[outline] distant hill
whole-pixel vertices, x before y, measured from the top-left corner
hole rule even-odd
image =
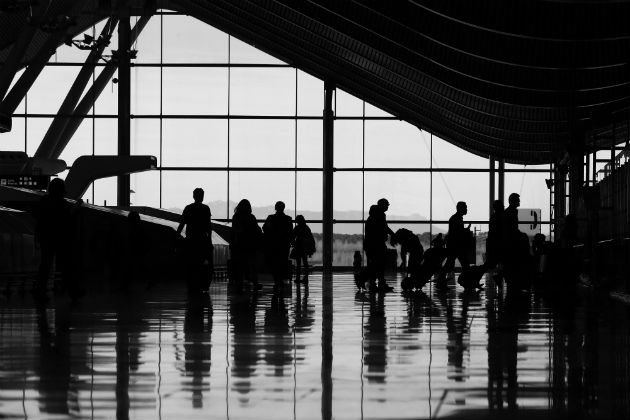
[[[362,215],[360,210],[339,211],[335,210],[334,215],[337,222],[334,226],[334,230],[335,234],[356,234],[361,235],[363,228],[361,224],[353,224],[343,223],[343,220],[362,220]],[[410,224],[398,223],[394,224],[393,222],[403,222],[406,220],[427,220],[427,218],[419,214],[414,214],[407,216],[394,215],[388,213],[387,218],[393,230],[404,227],[418,234],[429,231],[429,224]],[[218,200],[205,203],[211,208],[213,219],[227,219],[227,202]],[[275,212],[273,206],[253,207],[253,213],[259,220],[263,220],[269,215]],[[308,220],[322,220],[322,211],[311,211],[305,210],[298,213],[302,215]],[[321,233],[320,224],[316,224],[312,225],[313,233]],[[284,212],[293,217],[295,213],[293,209],[287,208]],[[445,233],[444,230],[434,227],[433,230],[434,234],[439,233]],[[184,210],[174,207],[167,210],[180,213]],[[230,209],[234,209],[237,203],[230,201]],[[365,215],[365,219],[368,216],[366,208]]]

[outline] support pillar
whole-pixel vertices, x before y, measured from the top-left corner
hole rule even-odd
[[[335,85],[330,82],[326,82],[324,87],[325,89],[325,98],[323,116],[323,224],[322,228],[323,232],[323,266],[324,272],[330,272],[332,269],[333,251],[333,170],[334,124],[334,117],[332,105],[332,100],[335,89]]]
[[[494,157],[490,157],[489,160],[489,212],[488,221],[493,213],[493,204],[495,200],[495,188],[496,190],[495,181],[495,161]]]
[[[73,113],[72,117],[67,123],[65,128],[57,141],[56,146],[51,156],[53,158],[58,158],[69,142],[92,107],[115,73],[117,68],[116,64],[113,60],[108,62],[94,82],[79,103]],[[130,46],[136,40],[150,19],[151,15],[142,15],[139,19],[131,32]]]
[[[584,178],[584,139],[580,136],[579,138],[575,139],[568,152],[569,152],[569,213],[576,214],[578,210],[579,204],[583,194]]]
[[[560,240],[561,225],[565,215],[566,215],[566,177],[568,170],[567,165],[563,163],[555,164],[554,177],[554,198],[553,221],[554,225],[555,241]]]
[[[496,198],[505,204],[505,162],[504,158],[499,160],[498,169],[498,198]]]
[[[80,99],[83,91],[87,85],[99,59],[108,43],[117,21],[118,20],[110,18],[103,29],[98,39],[96,47],[91,51],[59,109],[55,118],[48,129],[36,152],[33,157],[51,158],[55,153],[58,140],[61,136],[66,128],[77,103]]]
[[[126,10],[121,14],[118,30],[118,77],[119,81],[118,86],[118,156],[125,157],[130,156],[130,56],[129,52],[131,44],[130,41],[130,19],[128,11]],[[117,196],[118,206],[130,206],[130,176],[126,174],[117,177]]]

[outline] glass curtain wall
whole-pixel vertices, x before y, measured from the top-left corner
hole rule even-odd
[[[192,17],[165,11],[153,16],[133,47],[138,52],[131,71],[131,153],[157,156],[158,170],[131,175],[132,205],[154,206],[179,211],[192,200],[192,189],[202,187],[215,219],[227,222],[239,200],[249,198],[259,220],[272,213],[275,201],[285,201],[290,216],[304,215],[315,233],[321,232],[322,204],[322,122],[324,82]],[[470,154],[337,88],[334,100],[334,167],[335,265],[350,265],[353,251],[362,249],[361,238],[369,207],[383,196],[390,201],[388,219],[393,230],[404,227],[423,235],[423,242],[428,245],[430,233],[445,232],[457,201],[467,201],[469,212],[465,218],[476,231],[486,231],[489,214],[489,159]],[[88,53],[63,45],[50,61],[15,114],[13,132],[3,135],[3,148],[34,154]],[[95,102],[93,108],[61,156],[69,166],[80,155],[117,154],[117,85],[113,79]],[[520,192],[522,207],[542,209],[543,233],[549,233],[549,195],[544,183],[549,166],[527,167],[506,164],[505,193]],[[116,205],[116,178],[97,180],[83,198],[94,204]],[[105,22],[100,23],[86,32],[97,36]],[[107,52],[117,48],[116,31]],[[96,78],[105,63],[100,63],[92,78]]]

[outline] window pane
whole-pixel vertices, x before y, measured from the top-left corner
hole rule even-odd
[[[295,70],[290,68],[232,68],[231,72],[230,97],[230,113],[234,115],[255,115],[294,116],[296,111]]]
[[[93,121],[91,118],[84,119],[76,132],[70,140],[66,147],[60,155],[60,159],[64,160],[68,166],[72,165],[79,156],[88,155],[92,155]]]
[[[219,207],[223,207],[220,202],[226,203],[227,199],[227,173],[220,171],[172,171],[164,170],[162,173],[162,207],[168,209],[181,213],[185,206],[193,202],[192,192],[196,188],[202,188],[204,191],[204,203],[211,205],[212,218],[217,218],[226,212]]]
[[[135,206],[142,206],[159,207],[160,177],[159,171],[147,171],[130,175],[130,180],[131,190],[135,192],[131,194],[131,203]]]
[[[259,167],[295,167],[295,121],[289,120],[232,120],[230,124],[230,166]]]
[[[429,215],[430,197],[429,193],[430,179],[429,174],[425,173],[411,173],[407,172],[403,173],[383,172],[367,172],[365,175],[365,210],[367,214],[371,205],[375,204],[381,198],[385,198],[389,201],[390,205],[387,215],[388,221],[397,220],[429,220]]]
[[[230,37],[230,63],[247,64],[285,64],[281,60],[277,59],[270,55],[234,37]]]
[[[336,120],[334,123],[334,166],[337,168],[358,168],[362,167],[363,158],[362,154],[363,148],[363,126],[362,121],[352,121]]]
[[[131,71],[131,89],[130,87],[131,96],[130,100],[131,106],[131,113],[137,115],[149,114],[156,115],[160,113],[160,68],[133,67]]]
[[[107,115],[118,115],[118,84],[113,82],[113,79],[118,78],[118,73],[116,71],[109,83],[95,101],[94,110],[94,114]],[[100,74],[101,68],[97,69],[96,78]]]
[[[323,186],[322,188],[323,178],[321,172],[297,172],[297,191],[296,214],[301,214],[308,220],[322,220],[322,202]]]
[[[2,133],[0,135],[0,148],[5,151],[25,151],[25,127],[26,123],[24,117],[12,117],[12,128],[10,132]]]
[[[334,105],[335,107],[335,116],[340,117],[344,117],[351,116],[358,117],[363,116],[363,101],[360,99],[346,92],[341,89],[337,88],[335,92],[336,92]]]
[[[321,120],[297,120],[297,159],[298,167],[321,168],[323,160],[323,124]]]
[[[131,138],[130,142],[131,152],[132,155],[148,155],[155,156],[160,163],[160,123],[158,119],[131,119]]]
[[[333,227],[333,266],[348,267],[352,266],[354,254],[355,251],[363,252],[363,225],[359,223],[352,224],[348,223],[336,223]]]
[[[224,68],[163,68],[163,114],[186,115],[223,115],[227,114],[228,78],[228,70]]]
[[[334,205],[333,218],[339,220],[362,220],[362,205],[363,191],[362,174],[359,172],[336,172],[334,175],[334,184],[333,193]],[[367,207],[365,211],[367,214]]]
[[[198,120],[176,119],[163,119],[163,153],[162,166],[227,167],[227,120]]]
[[[433,136],[433,164],[435,168],[489,168],[489,163],[487,158],[474,155],[462,149],[435,136]],[[428,142],[430,138],[430,133],[423,132]]]
[[[510,194],[515,192],[519,194],[521,203],[519,208],[526,209],[540,209],[542,221],[550,221],[550,215],[549,211],[550,205],[550,200],[549,191],[546,186],[545,179],[549,178],[549,174],[543,173],[505,173],[505,206],[507,207],[508,203],[507,201]],[[548,235],[548,225],[543,225],[542,230],[544,234]]]
[[[464,223],[468,224],[467,220],[476,220],[485,221],[489,220],[489,175],[486,173],[449,173],[435,172],[433,179],[433,216],[434,220],[447,221],[456,211],[456,202],[463,201],[467,203],[468,213],[464,218]]]
[[[26,101],[28,97],[28,92],[15,110],[14,114],[23,114],[25,111],[25,107]],[[8,90],[7,89],[7,93],[10,92],[14,85],[19,79],[23,73],[25,71],[23,70],[19,70],[15,75],[12,80],[11,84]]]
[[[230,218],[232,214],[235,206],[240,200],[245,198],[249,200],[252,206],[254,215],[259,219],[264,219],[269,215],[274,213],[274,206],[277,201],[283,201],[289,208],[294,201],[295,182],[293,172],[264,172],[232,171],[230,174],[230,183],[229,187],[230,195]]]
[[[94,204],[98,205],[117,206],[117,177],[110,177],[108,178],[100,179],[95,181],[93,185],[94,193]]]
[[[298,115],[305,116],[316,116],[320,117],[323,115],[324,99],[324,82],[302,71],[298,71]]]
[[[369,117],[390,117],[394,118],[394,116],[367,102],[365,104],[365,115]]]
[[[28,103],[28,113],[35,113],[56,114],[59,108],[66,96],[71,86],[80,70],[80,67],[70,67],[62,66],[58,67],[46,66],[42,71],[29,90]]]
[[[137,40],[134,48],[137,50],[137,57],[135,61],[139,63],[160,63],[160,51],[161,47],[160,43],[161,21],[161,16],[152,16],[144,28]]]
[[[97,118],[94,123],[95,125],[95,149],[94,153],[98,155],[116,155],[118,151],[118,121],[114,118]]]
[[[426,144],[420,131],[417,127],[402,121],[393,120],[389,121],[365,121],[365,167],[394,167],[426,168],[430,166],[430,151]]]
[[[34,117],[29,117],[26,124],[27,130],[27,154],[32,157],[40,144],[53,119],[52,118]]]
[[[228,63],[228,35],[201,21],[191,17],[182,15],[163,15],[164,32],[163,41],[164,63]]]

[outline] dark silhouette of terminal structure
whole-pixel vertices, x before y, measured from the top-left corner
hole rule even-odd
[[[603,1],[297,0],[1,0],[0,13],[0,418],[467,418],[630,418],[630,23],[630,0]]]

